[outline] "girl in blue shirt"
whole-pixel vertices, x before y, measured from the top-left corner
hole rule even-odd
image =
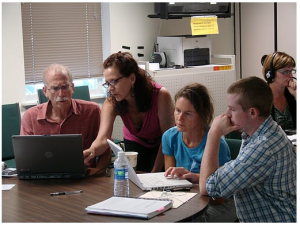
[[[200,166],[205,147],[209,125],[212,120],[214,111],[209,93],[206,87],[198,83],[193,83],[182,88],[175,96],[175,104],[174,117],[176,126],[166,131],[163,135],[162,140],[162,144],[165,161],[166,176],[170,175],[174,175],[174,167],[182,167],[187,170],[177,169],[177,176],[181,176],[180,171],[190,172],[198,174],[200,173]],[[219,161],[220,166],[231,160],[230,150],[224,138],[220,142]]]
[[[209,127],[213,117],[214,110],[210,95],[206,87],[198,83],[193,83],[182,88],[175,96],[175,105],[174,116],[176,126],[166,131],[162,137],[162,145],[166,171],[164,175],[174,177],[175,175],[182,179],[187,179],[194,183],[199,183],[200,166],[206,143]],[[234,222],[237,218],[233,198],[227,199],[218,199],[218,203],[223,203],[220,205],[210,205],[204,214],[194,219],[194,221],[203,222]],[[221,166],[231,160],[230,150],[223,136],[219,148],[219,165]]]

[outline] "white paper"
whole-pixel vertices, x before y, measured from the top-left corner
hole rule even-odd
[[[293,134],[295,135],[287,135],[287,136],[289,139],[293,144],[293,145],[297,145],[297,134]]]
[[[16,184],[2,184],[2,191],[11,190],[15,185]]]
[[[188,201],[198,193],[183,192],[179,192],[163,191],[150,191],[145,194],[139,197],[142,198],[149,198],[162,199],[166,199],[173,200],[173,204],[172,208],[177,208]]]
[[[149,70],[153,71],[161,69],[160,68],[159,63],[149,63]]]

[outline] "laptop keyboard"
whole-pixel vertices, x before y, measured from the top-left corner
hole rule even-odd
[[[165,182],[160,181],[162,180],[157,178],[158,177],[152,176],[140,176],[139,178],[142,183],[147,186],[152,186],[152,185],[156,186],[160,186]]]
[[[152,187],[159,186],[170,186],[175,185],[173,184],[177,182],[175,180],[167,179],[161,176],[158,176],[154,174],[147,174],[147,176],[139,176],[140,181],[145,185],[143,186],[154,186]]]

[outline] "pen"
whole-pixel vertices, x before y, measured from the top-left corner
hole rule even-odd
[[[178,188],[167,189],[165,190],[173,192],[178,191],[190,191],[191,188],[187,187],[188,188]]]
[[[80,193],[84,192],[81,190],[77,190],[79,191],[72,191],[58,192],[50,193],[51,196],[61,195],[65,195],[74,194]]]

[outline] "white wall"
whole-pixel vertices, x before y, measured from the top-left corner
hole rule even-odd
[[[278,51],[283,51],[289,54],[295,58],[295,59],[297,63],[297,20],[296,22],[297,14],[297,4],[295,3],[278,3],[278,35]]]
[[[274,2],[268,3],[241,3],[241,57],[242,77],[257,76],[263,78],[261,62],[261,58],[264,54],[268,54],[274,51]],[[296,3],[277,3],[277,18],[278,22],[277,31],[278,35],[277,44],[277,50],[285,52],[293,57],[294,57],[297,62],[296,53],[296,29],[297,31],[296,22]]]
[[[274,14],[273,7],[271,7],[274,3],[241,3],[241,38],[242,70],[242,77],[257,76],[261,76],[261,72],[262,68],[261,63],[261,58],[263,55],[273,51],[274,47],[274,27],[273,22]]]
[[[148,60],[152,51],[153,45],[158,35],[186,34],[190,34],[190,18],[186,18],[181,20],[169,20],[151,19],[146,16],[154,13],[154,3],[102,3],[103,9],[103,35],[104,60],[112,53],[119,51],[127,51],[122,49],[122,45],[131,46],[130,51],[137,60]],[[25,88],[23,47],[22,34],[21,3],[2,3],[2,103],[5,104],[25,101]],[[274,42],[273,33],[273,3],[241,3],[241,19],[242,31],[241,39],[242,45],[241,49],[242,53],[241,61],[243,77],[254,75],[261,76],[261,69],[260,60],[262,55],[273,51]],[[291,55],[296,59],[296,3],[278,3],[278,50],[286,52]],[[234,44],[234,33],[233,18],[219,19],[218,20],[220,34],[212,36],[212,54],[234,54],[234,46],[239,44],[239,38]],[[142,53],[145,57],[138,58],[136,53]],[[138,50],[136,46],[144,46],[145,50]],[[239,51],[237,51],[237,65],[239,65]]]
[[[12,103],[25,101],[25,85],[23,47],[22,22],[21,15],[21,3],[2,3],[2,104],[8,104]]]
[[[111,54],[120,51],[127,51],[131,52],[134,58],[139,61],[149,61],[149,58],[152,52],[154,42],[156,40],[158,25],[156,21],[147,17],[147,15],[151,14],[154,10],[154,3],[105,3],[101,5],[108,4],[110,5],[105,7],[110,12],[105,14],[103,18],[103,23],[110,23],[110,52],[105,52],[104,60]],[[123,50],[122,46],[129,46],[131,50],[124,49]],[[138,53],[144,54],[144,57],[138,57]],[[138,46],[144,46],[144,49],[137,49]],[[107,35],[105,31],[103,35]]]
[[[218,24],[219,34],[217,35],[211,35],[212,37],[212,54],[232,55],[234,55],[234,19],[235,18],[232,17],[228,18],[218,18]]]

